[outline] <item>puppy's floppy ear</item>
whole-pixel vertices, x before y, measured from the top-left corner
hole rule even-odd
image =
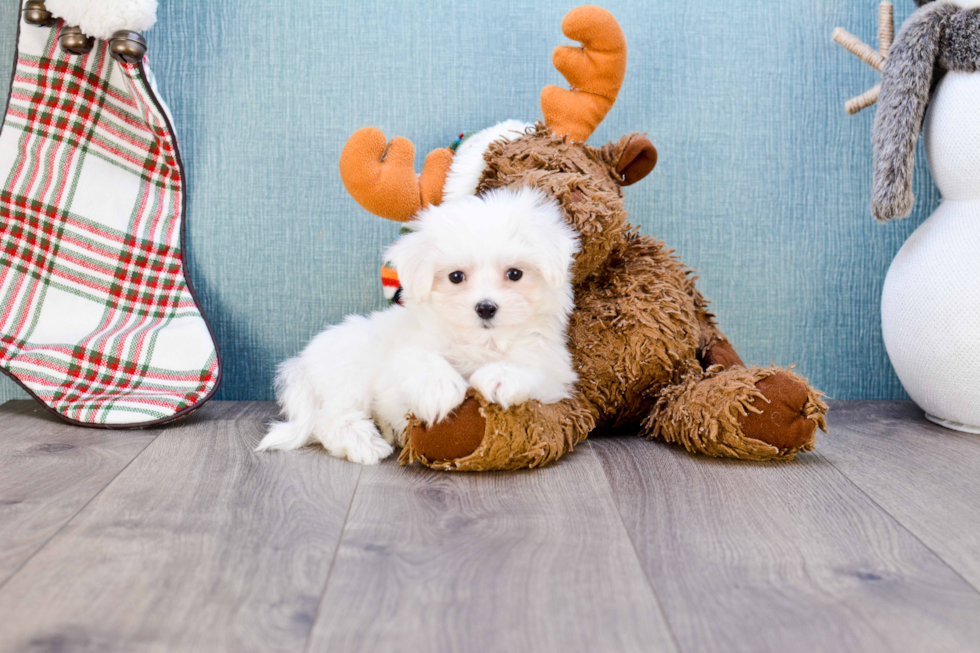
[[[385,260],[391,263],[397,271],[399,281],[406,296],[411,298],[418,302],[425,302],[429,297],[433,287],[435,270],[432,258],[432,244],[426,234],[420,231],[413,231],[402,236],[386,251]]]
[[[571,275],[571,266],[580,248],[577,234],[567,223],[560,207],[557,202],[538,191],[527,188],[520,190],[522,203],[526,203],[525,229],[527,229],[535,255],[535,260],[546,283],[550,286],[558,288],[569,282]]]

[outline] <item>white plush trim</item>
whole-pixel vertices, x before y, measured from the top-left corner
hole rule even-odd
[[[500,140],[512,140],[523,135],[531,125],[520,120],[508,120],[471,135],[456,151],[443,190],[443,201],[474,195],[486,165],[484,155],[491,143]]]
[[[117,30],[128,30],[142,33],[155,25],[158,0],[45,0],[45,6],[54,16],[64,19],[66,24],[79,27],[84,34],[100,39],[108,39]]]

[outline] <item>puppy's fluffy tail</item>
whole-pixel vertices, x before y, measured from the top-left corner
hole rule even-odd
[[[317,408],[317,399],[313,387],[303,371],[300,358],[293,358],[282,363],[279,367],[276,380],[276,392],[279,403],[288,421],[273,422],[267,435],[263,439],[255,451],[299,449],[310,441],[315,422],[314,418]]]

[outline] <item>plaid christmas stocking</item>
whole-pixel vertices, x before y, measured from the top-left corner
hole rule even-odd
[[[146,60],[138,64],[119,63],[110,56],[107,42],[99,39],[89,54],[73,56],[60,50],[58,38],[64,22],[42,28],[21,20],[17,60],[0,141],[0,360],[3,370],[59,417],[78,424],[109,427],[143,426],[180,418],[204,403],[215,392],[220,378],[219,359],[213,337],[184,275],[183,221],[185,204],[184,175],[169,113],[158,95]]]

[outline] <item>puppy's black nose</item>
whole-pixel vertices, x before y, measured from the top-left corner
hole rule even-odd
[[[484,300],[477,304],[475,309],[480,318],[487,320],[493,318],[498,308],[496,304],[488,300]]]

